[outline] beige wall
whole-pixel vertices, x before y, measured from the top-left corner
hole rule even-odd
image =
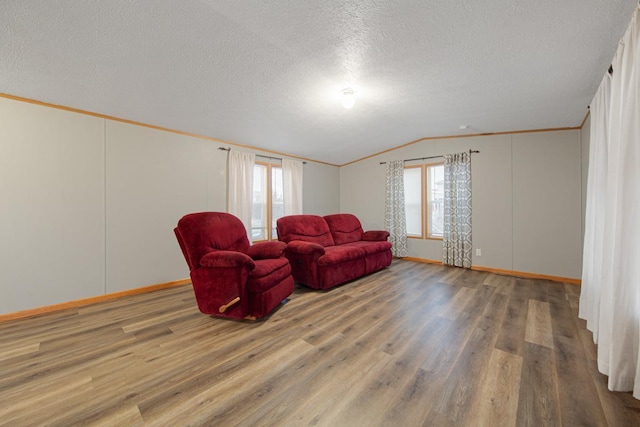
[[[217,149],[221,144],[206,140],[4,98],[0,98],[0,199],[0,237],[3,243],[0,252],[0,314],[44,306],[186,278],[189,272],[172,230],[180,217],[189,212],[208,210],[226,211],[226,171],[227,153]],[[326,214],[339,211],[339,168],[308,161],[304,168],[303,210],[308,213]]]
[[[573,278],[579,278],[581,269],[581,149],[580,130],[497,135],[424,141],[379,155],[341,168],[340,192],[341,210],[359,215],[365,228],[384,228],[384,180],[385,166],[378,164],[383,161],[431,156],[474,149],[481,152],[472,156],[473,194],[473,265],[493,268]],[[440,261],[442,255],[442,242],[437,240],[409,239],[409,256]],[[483,251],[481,256],[475,256],[477,247]]]

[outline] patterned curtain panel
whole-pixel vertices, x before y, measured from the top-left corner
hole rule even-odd
[[[472,246],[472,231],[471,219],[472,211],[471,200],[471,169],[470,152],[444,155],[444,220],[443,243],[443,264],[467,268],[471,268]]]
[[[392,254],[397,257],[404,257],[408,256],[405,207],[404,188],[404,161],[393,161],[387,163],[386,168],[385,214],[385,228],[390,234],[389,240],[392,244]]]

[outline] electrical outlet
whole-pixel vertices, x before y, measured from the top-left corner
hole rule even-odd
[[[476,251],[476,256],[481,256],[482,252],[481,253],[481,249],[477,248]]]

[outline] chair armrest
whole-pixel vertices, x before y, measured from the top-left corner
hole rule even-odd
[[[255,267],[255,263],[249,256],[241,252],[227,251],[214,251],[208,253],[201,258],[200,263],[201,267],[222,268],[234,268],[246,266],[251,270]]]
[[[273,242],[262,242],[254,244],[248,248],[246,252],[248,256],[254,260],[269,259],[273,259],[278,258],[282,256],[287,244],[283,242],[271,241]]]
[[[386,241],[390,234],[388,231],[384,230],[371,230],[363,233],[362,238],[361,240],[366,241]]]
[[[287,251],[290,252],[300,254],[312,254],[323,255],[325,252],[325,248],[317,243],[306,242],[306,241],[295,240],[288,243],[287,247]]]

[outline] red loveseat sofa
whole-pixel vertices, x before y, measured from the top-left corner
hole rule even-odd
[[[289,262],[284,256],[285,243],[279,242],[264,242],[250,245],[244,225],[238,218],[230,214],[221,212],[204,212],[185,215],[179,221],[174,231],[190,270],[191,279],[199,309],[202,313],[222,317],[253,320],[266,316],[293,292],[294,283]]]
[[[386,240],[390,234],[386,231],[364,231],[358,218],[350,214],[335,214],[322,217],[315,215],[292,215],[277,219],[277,234],[280,241],[287,243],[285,254],[290,262],[294,279],[303,284],[315,289],[327,289],[389,266],[392,260],[391,243]]]

